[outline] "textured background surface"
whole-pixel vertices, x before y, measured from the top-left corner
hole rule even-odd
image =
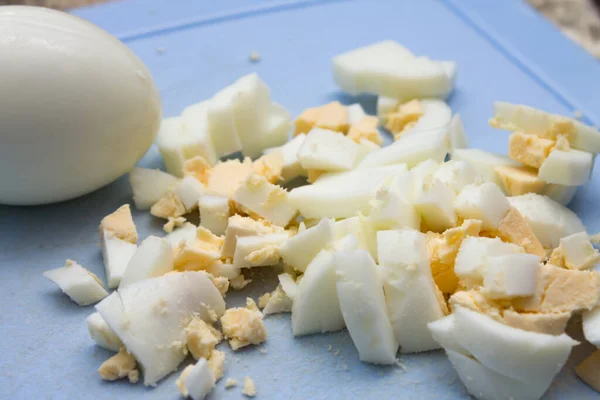
[[[471,146],[506,153],[508,133],[492,130],[487,124],[494,100],[520,102],[567,115],[581,109],[590,123],[600,124],[600,81],[589,78],[600,76],[600,67],[592,57],[575,46],[535,12],[518,1],[488,3],[480,0],[414,1],[263,1],[250,4],[245,0],[222,0],[218,2],[178,1],[178,8],[163,0],[133,0],[74,11],[119,37],[149,66],[160,90],[166,116],[178,114],[185,105],[205,99],[243,74],[257,71],[271,88],[274,100],[286,106],[295,116],[305,107],[337,99],[349,104],[359,99],[370,113],[374,112],[375,97],[349,98],[338,91],[329,72],[332,55],[383,39],[396,39],[417,54],[458,61],[456,89],[449,101],[454,112],[461,112]],[[0,398],[71,399],[176,399],[175,374],[153,390],[124,382],[107,383],[100,380],[95,370],[110,354],[92,345],[87,333],[84,318],[94,310],[76,306],[40,274],[45,270],[62,266],[66,258],[72,258],[104,278],[97,227],[101,218],[132,198],[126,177],[78,200],[44,207],[0,207],[0,337]],[[260,398],[313,399],[366,398],[433,399],[468,399],[466,393],[442,352],[400,357],[406,369],[361,364],[347,332],[293,339],[287,314],[266,318],[269,340],[262,347],[266,354],[253,347],[236,354],[227,353],[226,376],[242,380],[247,374],[255,380]],[[600,167],[596,166],[594,180],[580,189],[571,206],[580,215],[590,232],[599,232]],[[598,395],[576,379],[571,369],[566,368],[552,386],[546,399],[597,399]],[[276,286],[271,276],[256,276],[258,282],[242,292],[227,295],[228,306],[242,303],[247,294],[255,297]],[[160,223],[144,212],[133,213],[141,236],[161,234]],[[226,391],[220,383],[211,398],[241,398],[239,388]],[[143,160],[142,166],[158,167],[162,164],[154,147]],[[254,49],[262,55],[261,63],[248,63],[248,56]],[[540,40],[550,45],[539,47]]]

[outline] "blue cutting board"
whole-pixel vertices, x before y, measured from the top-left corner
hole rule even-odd
[[[417,54],[459,63],[456,88],[450,100],[453,112],[461,112],[471,146],[506,153],[508,133],[489,128],[493,100],[519,102],[570,116],[576,109],[584,113],[587,123],[600,123],[600,67],[596,60],[561,35],[553,26],[520,1],[449,0],[443,1],[258,1],[131,0],[75,10],[74,14],[87,18],[121,39],[149,66],[161,92],[165,116],[177,115],[185,105],[204,100],[245,73],[257,72],[271,88],[273,99],[287,107],[295,116],[304,108],[337,99],[349,104],[357,100],[339,92],[331,76],[331,59],[335,54],[385,39],[395,39]],[[97,227],[101,218],[132,198],[125,176],[107,187],[77,200],[43,207],[0,207],[0,399],[92,399],[178,399],[174,373],[153,389],[121,382],[103,383],[95,370],[111,353],[92,345],[84,320],[94,309],[78,307],[40,274],[45,270],[62,266],[66,258],[73,258],[100,276],[104,277]],[[242,381],[245,375],[254,378],[259,398],[316,399],[360,398],[439,399],[469,398],[443,352],[400,356],[405,368],[374,366],[360,363],[347,331],[293,339],[288,314],[266,317],[269,339],[263,346],[227,354],[225,376]],[[580,190],[571,205],[592,233],[600,230],[600,186],[597,165],[595,179]],[[598,394],[579,381],[570,368],[561,372],[545,398],[598,399]],[[276,285],[274,278],[259,270],[252,286],[241,292],[227,294],[228,305],[242,304],[247,295],[255,298]],[[141,236],[161,233],[161,224],[146,213],[133,212]],[[209,398],[242,398],[240,388],[225,390],[222,380]],[[140,164],[147,167],[162,167],[157,150],[153,147]],[[370,113],[375,113],[375,97],[362,95],[359,99]],[[259,51],[262,60],[254,65],[247,60],[251,51]]]

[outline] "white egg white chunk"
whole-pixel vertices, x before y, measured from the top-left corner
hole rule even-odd
[[[554,149],[543,162],[538,172],[538,178],[546,182],[563,185],[575,186],[584,185],[590,178],[593,165],[593,155],[590,153],[573,149],[566,151]]]
[[[483,365],[471,356],[459,353],[450,349],[446,349],[446,353],[453,367],[456,371],[468,392],[470,394],[478,400],[504,400],[508,399],[517,400],[539,400],[547,388],[543,386],[538,386],[507,377]]]
[[[585,232],[586,228],[575,213],[562,205],[545,196],[531,193],[525,195],[509,197],[508,199],[511,205],[516,208],[519,212],[527,221],[531,227],[534,233],[544,247],[552,249],[557,247],[561,238],[571,235],[578,232]]]
[[[470,356],[469,352],[461,346],[456,337],[457,332],[455,326],[455,316],[451,314],[426,324],[434,341],[438,343],[440,347],[446,350],[451,350],[458,353]]]
[[[67,259],[66,266],[43,272],[43,276],[53,282],[72,300],[80,306],[90,305],[99,301],[108,295],[101,282],[96,276],[80,265],[73,261]]]
[[[534,295],[536,291],[538,272],[541,258],[532,254],[517,254],[488,257],[485,267],[484,274],[484,282],[483,289],[486,296],[492,299],[508,299],[518,297],[525,297]]]
[[[424,133],[442,129],[447,130],[452,118],[452,112],[449,106],[443,100],[427,99],[423,99],[419,101],[423,109],[423,114],[417,121],[415,125],[402,131],[402,136],[407,135],[414,134],[418,135]]]
[[[218,92],[211,98],[206,107],[205,116],[207,123],[207,128],[216,153],[219,158],[242,150],[242,148],[234,122],[233,107],[236,91],[233,85],[225,88]]]
[[[222,296],[204,271],[189,271],[146,279],[118,289],[96,306],[96,309],[124,344],[128,352],[132,353],[142,369],[145,385],[153,385],[176,369],[186,356],[186,337],[184,329],[193,316],[197,316],[211,324],[211,315],[221,316],[225,310],[225,304]]]
[[[291,266],[298,271],[304,272],[309,264],[319,252],[325,248],[334,238],[334,224],[331,219],[323,218],[318,224],[299,233],[282,244],[279,249],[279,253],[285,263]]]
[[[121,279],[119,287],[123,288],[135,282],[162,275],[173,270],[173,260],[174,262],[173,248],[170,242],[166,239],[153,236],[148,236],[140,245],[132,257]]]
[[[488,182],[493,182],[501,188],[503,188],[503,183],[495,169],[499,165],[520,166],[520,164],[506,156],[485,151],[480,149],[472,148],[461,148],[452,150],[452,159],[465,161],[472,165],[481,177]]]
[[[99,346],[111,351],[118,352],[123,345],[123,343],[115,333],[108,325],[102,316],[97,312],[93,312],[86,320],[89,333],[93,341]]]
[[[410,169],[408,179],[403,179],[403,177],[398,177],[398,185],[402,188],[401,191],[407,194],[405,196],[408,201],[414,202],[423,195],[425,188],[434,181],[434,176],[441,164],[434,160],[429,159],[417,164],[417,165]]]
[[[423,188],[421,195],[414,201],[414,206],[430,229],[437,232],[442,232],[456,226],[457,222],[457,216],[453,204],[456,198],[455,192],[445,184],[438,180],[434,180],[432,183]]]
[[[600,306],[596,306],[595,308],[590,311],[583,312],[582,322],[585,339],[600,349]]]
[[[340,173],[330,174],[321,177],[313,184],[293,189],[289,194],[289,202],[306,218],[314,219],[329,218],[346,218],[354,216],[358,212],[368,212],[369,202],[375,195],[379,187],[388,179],[396,174],[406,172],[406,165],[399,164],[385,167],[363,169]]]
[[[383,96],[378,96],[377,101],[377,114],[384,123],[387,118],[387,114],[394,112],[400,106],[401,102],[397,99]]]
[[[543,194],[553,200],[565,206],[569,204],[574,197],[579,187],[577,186],[571,186],[552,184],[547,184]]]
[[[505,196],[497,185],[491,182],[487,182],[480,184],[471,184],[463,187],[454,202],[454,208],[459,216],[465,219],[476,219],[482,221],[483,229],[493,230],[498,228],[499,223],[509,210],[510,204]]]
[[[203,194],[205,193],[205,189],[203,184],[193,176],[186,176],[175,186],[174,191],[185,207],[186,211],[191,211],[197,207],[198,201]]]
[[[273,265],[277,264],[279,261],[279,257],[278,250],[274,250],[273,255],[261,261],[255,262],[245,259],[252,254],[251,253],[270,247],[276,249],[289,238],[288,233],[281,233],[271,234],[260,236],[248,236],[238,237],[237,239],[235,251],[233,259],[233,266],[236,268],[246,268]]]
[[[400,139],[389,145],[366,155],[362,161],[358,164],[357,168],[369,168],[397,164],[406,164],[409,169],[421,162],[430,159],[434,160],[438,162],[443,162],[449,150],[448,145],[446,130],[433,130],[428,132],[423,132],[405,135],[401,136]]]
[[[520,381],[532,386],[547,389],[555,376],[560,370],[566,361],[572,348],[577,342],[564,333],[558,336],[522,330],[505,325],[487,316],[458,306],[454,311],[458,340],[461,346],[470,352],[478,362],[500,374]]]
[[[323,250],[316,256],[308,266],[298,286],[298,290],[293,299],[292,314],[292,328],[294,336],[298,336],[336,331],[343,329],[345,324],[340,307],[336,286],[336,271],[333,262],[333,254],[329,251]]]
[[[371,223],[370,218],[366,218],[360,215],[354,217],[348,218],[335,222],[334,227],[334,238],[341,243],[332,243],[331,245],[339,249],[340,244],[343,244],[341,248],[346,248],[346,244],[350,244],[350,248],[357,248],[367,250],[374,259],[377,258],[376,235],[376,230]],[[352,241],[348,240],[352,237]]]
[[[450,150],[452,154],[455,149],[465,149],[469,147],[467,138],[460,114],[456,113],[452,118],[448,126],[448,133],[450,144]]]
[[[105,230],[102,236],[102,252],[107,281],[107,286],[110,288],[117,288],[123,276],[130,261],[137,249],[136,245],[128,241],[119,238],[115,236],[110,232]]]
[[[432,174],[433,179],[437,179],[452,189],[457,195],[466,185],[481,183],[482,179],[473,166],[467,162],[462,160],[451,160],[441,163],[433,175]]]
[[[303,133],[296,136],[288,142],[279,147],[269,148],[265,150],[265,154],[269,154],[273,152],[280,152],[283,159],[283,166],[281,175],[282,177],[282,182],[288,182],[300,176],[305,176],[306,172],[300,163],[297,156],[298,151],[306,139],[306,134]]]
[[[407,172],[393,178],[391,182],[378,190],[374,199],[371,203],[371,208],[368,214],[369,219],[374,228],[378,230],[408,228],[419,229],[421,218],[413,203],[407,200],[410,195],[406,192],[407,186],[405,183],[410,179]]]
[[[228,224],[228,219],[230,215],[230,207],[229,200],[227,197],[203,194],[198,201],[198,206],[200,217],[200,225],[210,231],[215,235],[219,236],[224,234]]]
[[[271,104],[270,91],[266,84],[262,81],[256,73],[243,76],[232,85],[235,89],[233,105],[234,124],[244,155],[254,158],[259,157],[266,146],[264,144],[264,134],[269,115],[270,108]]]
[[[200,358],[187,373],[184,373],[182,380],[184,388],[188,392],[188,396],[195,400],[203,400],[211,392],[215,385],[216,380],[212,372],[206,359]]]
[[[594,248],[587,233],[583,232],[578,233],[561,238],[559,242],[559,247],[564,258],[565,266],[570,269],[587,269],[600,262],[600,252]]]
[[[189,222],[185,222],[182,226],[176,229],[172,232],[167,235],[163,238],[168,241],[171,246],[176,246],[183,242],[190,244],[195,243],[197,236],[197,227],[193,224]]]
[[[387,313],[384,292],[376,265],[372,257],[364,250],[351,250],[334,252],[333,261],[335,266],[337,282],[336,286],[342,314],[347,328],[359,355],[360,361],[378,364],[391,364],[395,362],[398,345]]]
[[[290,299],[294,300],[298,292],[298,285],[292,275],[288,273],[283,273],[278,275],[278,279],[281,286],[283,290]]]
[[[379,263],[382,268],[383,274],[385,298],[388,313],[395,337],[399,344],[401,352],[406,353],[421,352],[436,349],[440,347],[432,337],[427,324],[444,317],[443,297],[437,290],[431,271],[425,235],[416,230],[410,229],[398,230],[380,231],[377,235],[377,240]]]
[[[454,270],[457,276],[469,287],[483,284],[483,280],[486,267],[489,257],[493,257],[514,254],[524,253],[525,250],[520,246],[510,243],[506,243],[498,238],[492,238],[467,236],[462,242],[455,260]]]
[[[178,179],[172,175],[156,169],[149,169],[136,167],[131,170],[129,174],[129,180],[133,193],[133,198],[136,208],[140,210],[148,210],[155,203],[163,197],[176,186]]]
[[[547,137],[555,124],[567,121],[574,126],[574,133],[573,138],[569,140],[572,147],[577,149],[594,153],[600,153],[600,132],[592,127],[586,125],[576,120],[567,118],[563,116],[548,113],[529,106],[513,104],[505,102],[494,102],[494,117],[490,122],[492,126],[505,130],[525,132],[543,137]]]
[[[425,97],[444,98],[452,91],[454,78],[448,74],[452,72],[449,65],[434,61],[424,57],[416,57],[406,49],[397,43],[388,40],[350,51],[333,58],[333,71],[335,81],[342,90],[351,94],[370,93],[406,100]]]
[[[280,104],[273,102],[269,108],[264,133],[261,144],[262,148],[271,148],[285,145],[287,141],[292,127],[291,116],[289,112]]]
[[[351,125],[360,121],[365,117],[367,116],[367,115],[364,110],[360,103],[356,103],[346,106],[346,108],[348,116],[348,123]]]
[[[335,172],[338,171],[346,171],[354,168],[359,154],[359,145],[351,139],[341,133],[319,128],[313,128],[306,137],[306,139],[298,151],[297,156],[300,163],[304,169],[310,169]]]

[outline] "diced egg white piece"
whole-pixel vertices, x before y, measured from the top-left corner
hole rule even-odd
[[[284,145],[287,141],[292,127],[291,116],[289,112],[281,105],[277,103],[272,103],[269,108],[265,130],[262,142],[262,148],[270,148]]]
[[[593,155],[587,152],[573,149],[566,151],[555,149],[550,152],[548,157],[543,162],[538,173],[538,177],[545,182],[564,185],[577,186],[585,184],[590,178],[593,162]]]
[[[213,96],[208,103],[205,112],[205,116],[209,133],[217,155],[219,157],[225,156],[240,151],[242,148],[234,122],[233,111],[233,104],[237,90],[232,86],[228,86]]]
[[[351,250],[349,251],[337,251],[333,256],[337,280],[337,292],[344,321],[359,355],[361,361],[377,364],[394,364],[398,345],[387,312],[384,294],[376,264],[371,256],[364,250]]]
[[[97,311],[87,317],[87,326],[92,340],[99,346],[112,351],[118,352],[123,345],[123,343],[115,333],[108,325],[102,316]]]
[[[431,271],[428,251],[426,245],[425,235],[416,230],[410,229],[399,230],[381,231],[377,233],[377,242],[379,263],[383,270],[385,298],[388,313],[395,337],[399,343],[401,352],[406,353],[421,352],[439,348],[438,342],[434,341],[426,324],[444,317],[444,299],[436,287]]]
[[[446,132],[443,130],[434,130],[427,132],[423,132],[401,136],[400,139],[389,145],[366,155],[357,167],[361,169],[396,164],[406,164],[409,169],[421,162],[430,159],[434,160],[438,162],[443,162],[448,152],[448,144]]]
[[[596,306],[595,308],[590,311],[583,312],[582,322],[585,339],[600,349],[600,306]]]
[[[150,209],[150,207],[174,188],[178,181],[177,177],[159,170],[142,168],[133,168],[129,174],[129,180],[133,193],[133,198],[136,208],[140,210],[145,210]]]
[[[238,237],[237,240],[233,261],[233,266],[237,268],[246,268],[273,265],[277,264],[279,261],[278,249],[280,245],[286,241],[289,237],[287,233],[279,233],[261,236],[250,236]],[[258,259],[254,262],[246,259],[252,253],[268,247],[274,249],[270,254],[263,259]]]
[[[327,171],[343,171],[352,169],[356,162],[357,157],[359,153],[359,145],[352,140],[341,133],[319,128],[313,128],[306,137],[306,139],[298,151],[297,156],[303,168]]]
[[[453,88],[453,77],[449,76],[448,66],[424,57],[416,57],[408,50],[395,42],[388,40],[350,51],[333,58],[333,70],[335,82],[345,91],[352,94],[365,93],[371,93],[406,100],[428,97],[445,98]]]
[[[210,369],[209,364],[205,358],[200,358],[193,366],[189,366],[182,372],[181,383],[187,395],[186,397],[190,397],[194,400],[203,400],[211,392],[215,385],[216,381],[215,377]]]
[[[376,228],[375,230],[369,218],[365,218],[362,214],[354,217],[348,218],[335,222],[334,227],[334,238],[340,243],[332,243],[330,247],[333,247],[338,249],[345,248],[353,249],[357,248],[367,250],[374,259],[377,259]],[[348,237],[352,237],[352,241],[348,241]]]
[[[372,152],[380,149],[382,147],[367,139],[361,138],[358,144],[359,146],[358,154],[356,159],[357,163],[363,160],[365,156]]]
[[[115,236],[108,231],[104,231],[102,238],[102,251],[104,264],[106,272],[107,282],[109,288],[114,288],[118,286],[123,276],[130,261],[137,249],[136,245],[128,241],[119,238]]]
[[[491,230],[497,229],[500,222],[510,208],[510,204],[505,196],[497,185],[491,182],[486,182],[479,185],[475,184],[471,184],[464,187],[457,196],[454,204],[454,208],[459,216],[465,219],[474,219],[481,220],[483,224],[483,228]]]
[[[237,204],[242,206],[246,209],[279,226],[285,227],[297,213],[297,209],[290,199],[287,191],[279,186],[271,184],[262,176],[252,174],[249,176],[239,188],[235,192],[233,199]]]
[[[379,96],[377,99],[377,114],[381,119],[385,120],[387,115],[397,110],[401,103],[400,101],[394,98],[387,97],[383,96]]]
[[[468,351],[461,346],[456,338],[455,317],[452,313],[440,319],[438,319],[427,324],[429,330],[434,341],[438,343],[439,346],[447,350],[451,350],[465,355],[469,355]]]
[[[225,304],[223,298],[206,273],[202,271],[188,271],[146,279],[118,289],[96,306],[96,309],[124,344],[127,350],[134,355],[143,372],[145,385],[152,385],[176,369],[185,357],[184,347],[186,342],[185,325],[195,315],[208,322],[212,322],[211,315],[221,316],[225,310]]]
[[[220,236],[225,232],[230,214],[230,210],[229,199],[226,197],[203,194],[198,201],[198,205],[200,217],[200,225],[210,231],[215,235]]]
[[[285,263],[291,266],[298,271],[304,272],[309,264],[319,252],[325,248],[334,238],[334,224],[330,219],[324,218],[317,225],[299,233],[282,244],[279,249],[279,253]]]
[[[235,93],[233,106],[234,120],[236,130],[244,155],[254,158],[259,157],[266,146],[264,144],[264,133],[271,105],[270,90],[257,74],[253,73],[245,76],[239,79],[232,85],[235,89]]]
[[[170,174],[180,177],[183,175],[183,165],[186,160],[197,156],[201,156],[212,165],[216,163],[217,159],[208,131],[206,124],[206,120],[198,119],[194,119],[192,123],[186,120],[185,123],[181,117],[173,117],[163,120],[157,139],[157,143],[167,170]],[[207,104],[201,103],[200,107],[206,107]]]
[[[479,149],[471,148],[466,148],[462,149],[456,149],[452,151],[452,160],[462,160],[470,163],[486,182],[495,182],[501,189],[503,186],[502,180],[495,170],[496,167],[500,165],[520,166],[520,164],[506,156],[488,152]]]
[[[568,205],[574,197],[577,191],[578,186],[572,186],[553,184],[547,184],[542,194],[546,196],[562,205]]]
[[[594,153],[600,153],[600,132],[592,127],[587,126],[576,120],[567,118],[563,116],[548,113],[528,106],[522,105],[512,104],[504,102],[494,102],[494,118],[489,122],[493,126],[502,129],[525,132],[544,137],[548,137],[554,134],[566,133],[559,129],[555,129],[556,125],[565,123],[572,126],[566,129],[573,129],[573,137],[569,139],[571,146],[577,149]]]
[[[452,118],[452,112],[449,106],[443,100],[427,99],[423,99],[419,101],[423,109],[423,114],[417,121],[414,126],[403,130],[402,135],[414,134],[418,135],[423,133],[442,129],[447,130]]]
[[[462,242],[455,260],[454,270],[457,276],[465,283],[471,285],[482,284],[486,266],[489,257],[494,257],[513,254],[524,253],[524,249],[516,244],[502,242],[499,238],[473,237],[468,235]]]
[[[66,266],[43,272],[43,276],[53,282],[72,300],[80,306],[90,305],[99,301],[108,295],[101,282],[98,277],[80,265],[73,261],[67,259]]]
[[[480,363],[502,375],[515,379],[537,388],[543,388],[542,393],[546,390],[567,359],[573,346],[579,343],[564,334],[557,336],[527,331],[511,327],[494,320],[487,316],[458,306],[454,311],[456,318],[457,337],[460,345],[470,352]]]
[[[567,208],[545,196],[531,193],[525,195],[509,197],[508,199],[511,205],[516,208],[529,224],[537,238],[545,248],[556,248],[559,244],[560,239],[578,232],[585,232],[586,228],[576,214]]]
[[[534,295],[536,291],[538,270],[541,258],[532,254],[516,254],[488,257],[485,267],[484,274],[484,291],[486,296],[493,299],[508,299],[516,297],[525,297]]]
[[[415,202],[423,193],[425,187],[426,189],[426,184],[429,184],[434,181],[434,175],[440,166],[439,162],[429,159],[417,164],[417,165],[410,169],[408,179],[404,179],[401,175],[397,179],[402,192],[406,193],[405,197],[408,201]]]
[[[346,108],[348,116],[348,122],[349,124],[353,124],[358,122],[368,115],[364,112],[364,110],[360,103],[356,103],[346,106]]]
[[[333,254],[329,251],[323,250],[311,261],[298,285],[298,290],[293,299],[292,314],[292,324],[293,334],[297,336],[342,330],[345,326],[336,288],[336,271],[333,261]]]
[[[442,232],[457,225],[457,215],[453,206],[456,196],[455,192],[439,180],[435,180],[426,188],[424,188],[420,196],[414,201],[414,206],[430,229],[437,232]]]
[[[298,292],[298,285],[290,273],[283,273],[278,275],[278,279],[281,286],[283,290],[290,299],[294,300]]]
[[[433,175],[433,179],[436,179],[448,186],[457,194],[466,186],[471,184],[480,183],[481,178],[473,166],[467,162],[462,160],[451,160],[447,162],[441,163]]]
[[[396,174],[406,172],[406,166],[401,164],[392,166],[355,170],[343,173],[329,174],[320,178],[313,184],[293,189],[289,194],[289,202],[306,218],[314,219],[329,218],[346,218],[354,216],[358,212],[368,212],[369,202],[375,195],[378,189],[383,183]]]
[[[464,149],[468,148],[468,139],[466,135],[460,114],[455,114],[452,118],[448,126],[448,133],[450,144],[450,152],[453,153],[457,149]]]
[[[119,287],[123,288],[135,282],[149,278],[163,275],[173,270],[173,264],[174,258],[172,245],[168,240],[154,236],[148,236],[137,249],[130,261],[121,280]]]
[[[197,207],[198,201],[205,191],[204,185],[198,180],[192,176],[186,176],[174,187],[174,192],[179,198],[185,207],[186,211],[190,211]]]
[[[588,235],[584,232],[580,232],[560,239],[559,246],[563,256],[566,267],[570,269],[587,269],[600,262],[600,253],[593,246]]]
[[[383,187],[378,190],[374,200],[371,203],[371,209],[368,214],[370,221],[375,229],[380,230],[391,229],[408,228],[419,229],[421,220],[420,214],[416,210],[414,205],[410,202],[406,200],[406,193],[402,193],[403,188],[398,182],[403,177],[399,176],[394,178],[390,184]],[[404,177],[408,178],[407,172]]]
[[[178,245],[182,242],[191,244],[196,241],[196,236],[197,228],[193,223],[186,222],[180,227],[172,232],[168,234],[164,237],[169,243],[173,247]]]
[[[519,400],[538,400],[548,388],[544,386],[536,386],[531,384],[507,377],[483,365],[471,356],[459,353],[450,349],[446,349],[446,353],[453,367],[456,371],[468,392],[470,394],[477,399],[482,400],[504,400],[508,399]]]
[[[306,134],[303,133],[296,136],[290,141],[279,147],[266,149],[264,153],[268,154],[276,151],[281,153],[283,159],[282,178],[282,182],[288,182],[300,176],[305,176],[306,172],[300,163],[297,156],[298,151],[306,139]]]

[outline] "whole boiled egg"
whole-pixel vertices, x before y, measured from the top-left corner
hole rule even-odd
[[[0,203],[14,205],[35,205],[66,200],[88,193],[109,183],[130,170],[152,144],[160,126],[161,111],[159,94],[148,69],[127,47],[105,31],[82,19],[60,12],[36,7],[6,6],[0,8],[0,110]]]

